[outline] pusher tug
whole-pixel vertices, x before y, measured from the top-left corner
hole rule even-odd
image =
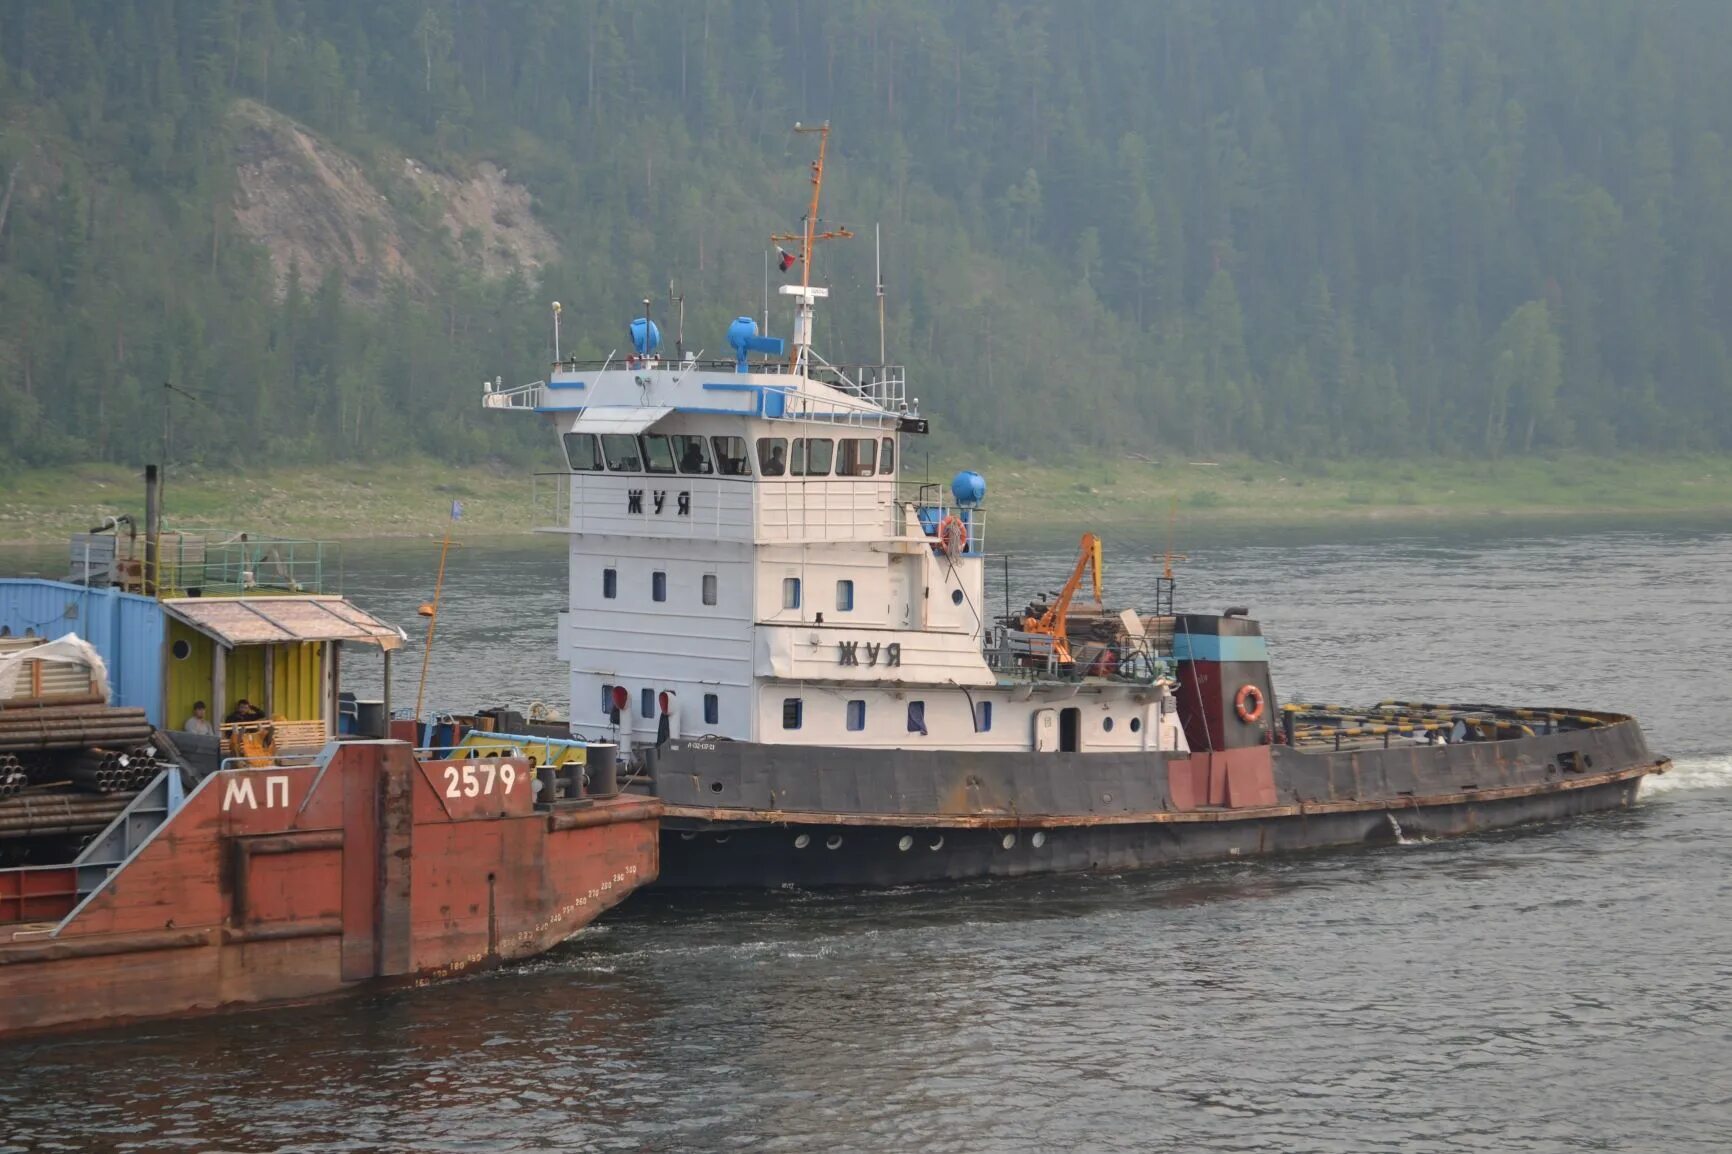
[[[547,380],[509,390],[486,386],[486,408],[543,414],[559,434],[569,469],[537,479],[554,512],[543,530],[569,536],[569,600],[558,626],[560,656],[570,664],[571,733],[617,744],[631,784],[665,803],[660,884],[672,886],[880,885],[1049,871],[1098,870],[1465,833],[1632,805],[1643,776],[1666,769],[1630,717],[1590,711],[1388,701],[1361,709],[1277,703],[1260,626],[1244,612],[1175,612],[1170,570],[1150,612],[1107,609],[1101,598],[1100,541],[1087,534],[1064,590],[995,621],[985,608],[985,481],[968,471],[944,487],[901,482],[902,438],[927,432],[898,365],[832,366],[812,348],[813,312],[828,290],[811,283],[815,242],[848,234],[818,216],[828,126],[819,127],[809,210],[782,268],[799,265],[789,346],[742,315],[728,329],[731,361],[665,355],[648,310],[629,324],[630,356],[594,363],[557,359]]]

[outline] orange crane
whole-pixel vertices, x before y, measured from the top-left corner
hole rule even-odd
[[[1067,628],[1068,609],[1081,584],[1085,571],[1092,576],[1092,590],[1097,606],[1102,606],[1101,563],[1101,541],[1095,534],[1086,532],[1081,536],[1079,556],[1071,574],[1056,598],[1039,617],[1025,617],[1023,627],[1025,632],[1043,634],[1052,638],[1053,653],[1059,662],[1069,664],[1073,659],[1068,645]]]

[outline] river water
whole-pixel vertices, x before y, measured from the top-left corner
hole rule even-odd
[[[1629,709],[1676,764],[1635,810],[1555,826],[1448,841],[1132,875],[1033,879],[866,894],[640,895],[562,948],[527,965],[426,989],[0,1047],[0,1151],[1003,1150],[1461,1151],[1724,1150],[1732,1146],[1732,683],[1726,655],[1732,632],[1732,531],[1625,529],[1201,541],[1179,567],[1181,609],[1246,604],[1266,626],[1283,698],[1363,702],[1391,696]],[[551,652],[565,569],[553,546],[479,544],[453,550],[427,695],[429,709],[539,699],[563,707],[565,676]],[[364,605],[412,628],[438,549],[424,544],[347,548],[344,589]],[[1152,599],[1154,546],[1114,540],[1107,548],[1109,594],[1119,603]],[[1013,571],[1022,594],[1058,584],[1074,555],[1066,543],[1024,537]],[[419,643],[396,665],[395,702],[414,701]]]

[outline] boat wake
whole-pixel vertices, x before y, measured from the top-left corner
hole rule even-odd
[[[1421,837],[1410,836],[1403,828],[1393,813],[1386,813],[1385,815],[1394,836],[1394,844],[1402,846],[1415,846],[1429,844],[1432,839]]]
[[[1647,776],[1642,787],[1642,794],[1650,797],[1677,793],[1727,789],[1732,787],[1732,754],[1679,758],[1667,773]]]

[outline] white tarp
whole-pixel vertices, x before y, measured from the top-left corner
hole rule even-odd
[[[672,406],[600,406],[586,408],[578,417],[573,427],[572,432],[635,434],[645,431],[658,421],[673,412]]]
[[[38,661],[79,666],[90,670],[90,680],[106,703],[110,695],[105,663],[95,647],[72,632],[57,639],[36,645],[0,653],[0,699],[28,696],[31,688],[26,662]]]

